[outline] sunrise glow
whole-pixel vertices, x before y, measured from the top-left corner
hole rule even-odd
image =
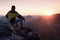
[[[53,12],[49,11],[47,11],[45,15],[48,16],[54,15],[53,14]]]
[[[54,10],[49,9],[45,9],[41,11],[44,11],[42,13],[44,14],[42,15],[49,16],[50,16],[54,14],[55,13]]]

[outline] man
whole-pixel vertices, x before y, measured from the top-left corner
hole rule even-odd
[[[24,17],[23,17],[16,11],[15,10],[15,6],[13,5],[11,9],[6,15],[6,17],[11,24],[13,26],[10,26],[10,27],[13,31],[15,26],[16,28],[16,18],[20,18],[21,20],[20,19],[21,23],[21,28],[22,26],[22,20],[25,20]]]

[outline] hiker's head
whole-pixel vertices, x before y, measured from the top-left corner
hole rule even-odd
[[[15,11],[15,6],[13,4],[11,10],[14,11]]]

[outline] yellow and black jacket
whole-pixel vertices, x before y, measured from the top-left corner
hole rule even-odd
[[[25,20],[24,17],[23,17],[18,13],[15,11],[9,11],[6,16],[9,22],[12,21],[10,20],[17,17],[22,19]]]

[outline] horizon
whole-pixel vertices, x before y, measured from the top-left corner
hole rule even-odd
[[[60,15],[60,13],[54,13],[56,14],[48,15],[21,15],[24,16],[40,16],[45,17],[43,16],[50,17],[56,15]],[[0,15],[1,16],[6,16],[4,15]]]

